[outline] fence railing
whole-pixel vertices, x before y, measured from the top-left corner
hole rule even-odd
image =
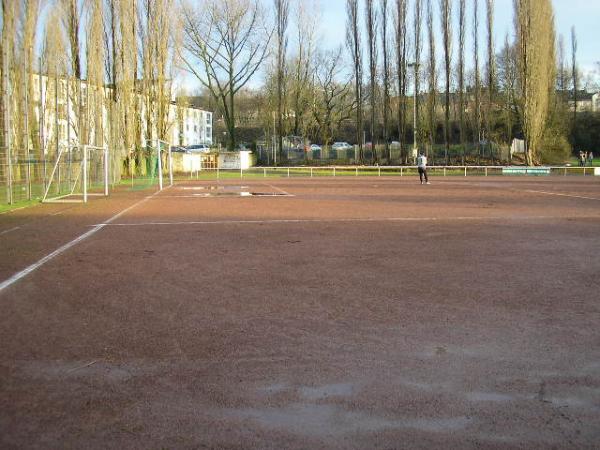
[[[199,168],[184,172],[179,171],[175,175],[176,180],[190,180],[238,178],[262,178],[277,177],[281,178],[304,177],[308,178],[325,177],[359,177],[363,176],[390,177],[418,176],[418,166],[332,166],[296,166],[274,167],[253,167],[245,169]],[[479,176],[483,177],[502,176],[587,176],[600,175],[600,168],[586,167],[552,166],[535,167],[515,166],[431,166],[427,168],[428,175],[445,177],[456,176],[460,177]]]
[[[418,176],[418,166],[356,166],[332,165],[326,166],[253,167],[245,169],[231,169],[199,167],[188,171],[178,171],[174,173],[174,181],[193,180],[272,178],[282,178],[355,177],[395,177]],[[51,161],[14,159],[9,166],[3,159],[0,163],[0,204],[18,203],[30,200],[41,200],[48,185],[48,179],[52,169]],[[517,176],[596,176],[600,182],[600,167],[550,166],[538,167],[510,166],[460,166],[428,166],[428,175],[434,177],[470,177],[475,176],[484,177]],[[124,175],[123,186],[130,185],[132,189],[144,189],[157,185],[156,176],[141,175],[132,177]],[[97,189],[104,189],[103,185],[91,186]]]

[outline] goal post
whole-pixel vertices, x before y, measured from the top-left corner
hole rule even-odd
[[[89,196],[109,196],[109,156],[108,147],[101,147],[89,145],[77,145],[68,147],[61,146],[52,170],[42,199],[43,203],[87,203]]]
[[[171,150],[171,146],[169,142],[161,140],[148,140],[147,145],[151,152],[151,161],[153,156],[156,155],[156,166],[159,190],[163,190],[165,183],[169,186],[173,186],[173,160]]]

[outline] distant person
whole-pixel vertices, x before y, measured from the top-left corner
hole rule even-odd
[[[592,152],[590,152],[592,151],[588,152],[588,160],[590,167],[593,166],[593,159],[594,157]]]
[[[431,183],[428,181],[427,170],[427,157],[422,153],[420,153],[417,162],[419,175],[421,184],[423,184],[425,179],[425,183],[429,185]]]
[[[579,154],[579,163],[580,167],[583,167],[585,164],[585,155],[583,151],[580,151]]]

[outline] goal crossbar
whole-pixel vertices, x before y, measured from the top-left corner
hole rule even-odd
[[[69,180],[69,188],[65,194],[61,192],[60,170],[61,164],[66,164],[63,160],[65,154],[64,147],[60,147],[56,161],[54,165],[42,199],[43,203],[87,203],[89,196],[109,196],[109,158],[108,147],[103,147],[88,145],[74,146],[69,151],[72,157],[72,149],[77,148],[82,148],[81,160],[73,162],[69,160],[69,170],[72,170],[72,165],[78,165],[75,174],[75,178]],[[89,165],[91,152],[101,152],[100,162],[101,166],[101,174],[103,189],[103,193],[89,193]],[[58,187],[58,194],[50,197],[50,192],[54,187]],[[81,189],[81,193],[76,192],[78,185]]]

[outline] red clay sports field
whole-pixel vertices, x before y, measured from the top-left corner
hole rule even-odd
[[[432,186],[420,186],[415,178],[290,178],[180,182],[160,192],[116,190],[111,196],[81,204],[45,204],[0,215],[0,448],[597,448],[600,438],[600,183],[597,177],[552,177],[433,178]]]

